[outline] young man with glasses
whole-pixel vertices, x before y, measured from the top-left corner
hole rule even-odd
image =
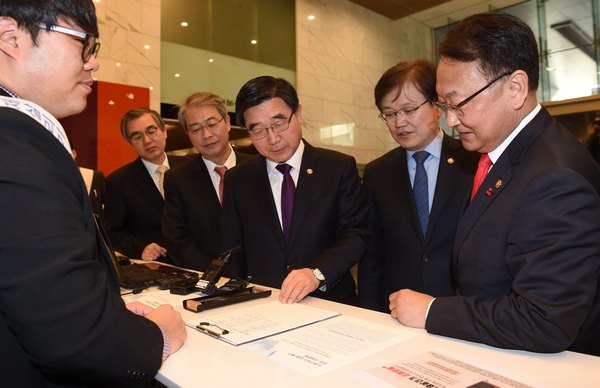
[[[18,387],[83,386],[126,386],[145,383],[152,378],[166,357],[181,347],[187,335],[179,313],[170,306],[161,306],[156,309],[137,303],[125,306],[121,298],[108,253],[100,247],[85,184],[73,158],[65,132],[57,119],[82,112],[91,91],[92,73],[98,69],[96,38],[99,32],[92,0],[1,0],[0,5],[0,215],[0,344],[0,372],[3,386]]]
[[[229,143],[230,121],[224,101],[217,95],[205,92],[191,94],[179,108],[178,119],[199,155],[173,168],[166,174],[164,183],[165,201],[163,216],[163,232],[170,258],[179,266],[205,271],[210,261],[220,253],[221,231],[221,204],[223,183],[223,175],[230,169],[251,156],[235,151]]]
[[[375,103],[392,136],[400,146],[368,164],[362,177],[369,209],[369,228],[371,232],[368,253],[360,264],[358,274],[358,293],[361,306],[389,313],[396,300],[389,297],[396,291],[407,288],[437,296],[455,295],[451,269],[453,240],[459,216],[467,204],[478,159],[478,153],[466,151],[459,141],[444,134],[439,125],[440,111],[433,105],[437,97],[435,86],[435,66],[430,62],[420,60],[412,62],[401,62],[386,71],[374,87]]]
[[[127,257],[152,261],[172,262],[168,254],[162,232],[162,217],[164,202],[163,190],[164,174],[167,170],[186,160],[183,156],[167,156],[165,152],[167,133],[163,119],[157,112],[147,108],[137,108],[129,111],[123,116],[120,127],[122,135],[138,156],[136,160],[116,170],[106,178],[105,205],[102,215],[102,221],[106,228],[115,250]]]
[[[458,296],[436,298],[410,290],[400,290],[392,316],[406,325],[425,328],[431,333],[469,340],[499,347],[540,352],[555,352],[567,350],[600,355],[600,212],[600,169],[578,140],[549,115],[536,99],[539,73],[538,51],[535,36],[529,27],[517,18],[506,14],[490,13],[472,16],[457,24],[440,44],[441,59],[437,71],[438,106],[445,111],[447,124],[457,129],[465,148],[479,152],[481,157],[472,192],[472,198],[458,225],[454,245],[454,272]]]
[[[246,128],[259,154],[226,174],[223,204],[223,248],[242,246],[242,252],[232,263],[234,274],[240,277],[252,276],[253,282],[281,289],[280,300],[284,303],[295,303],[310,295],[345,303],[356,303],[355,283],[350,272],[351,267],[361,259],[366,249],[367,238],[366,223],[366,207],[354,158],[334,151],[314,147],[302,139],[302,110],[295,89],[285,79],[263,76],[248,81],[240,90],[236,99],[236,114],[239,124]]]

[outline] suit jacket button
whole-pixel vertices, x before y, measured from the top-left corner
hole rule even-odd
[[[428,262],[428,256],[424,254],[422,256],[422,261],[427,262]]]

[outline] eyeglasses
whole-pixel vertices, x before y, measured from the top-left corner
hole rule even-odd
[[[500,79],[511,74],[514,71],[508,71],[495,78],[487,84],[477,91],[459,103],[455,105],[450,104],[443,102],[435,102],[436,107],[440,109],[442,112],[446,113],[450,111],[455,114],[464,115],[464,113],[461,108]]]
[[[50,31],[58,32],[75,38],[76,39],[82,41],[83,45],[82,54],[82,58],[84,63],[88,62],[92,56],[97,57],[100,47],[100,42],[97,42],[96,36],[90,33],[81,32],[67,27],[56,25],[51,25],[43,23],[39,23],[37,27]]]
[[[382,112],[377,116],[385,122],[391,121],[399,117],[401,118],[410,116],[416,112],[423,105],[429,101],[427,100],[413,108],[402,109],[395,111]]]
[[[129,139],[133,142],[140,142],[143,140],[144,136],[148,136],[150,138],[154,138],[157,134],[159,129],[160,128],[154,125],[150,125],[152,126],[147,127],[144,132],[142,132],[136,131],[129,135]]]
[[[211,131],[220,123],[224,120],[225,117],[222,117],[220,120],[212,119],[207,120],[204,124],[195,124],[197,123],[192,124],[191,128],[187,130],[188,133],[193,135],[200,134],[203,129],[207,129]]]
[[[251,129],[247,129],[248,132],[251,138],[255,140],[259,140],[267,136],[267,132],[270,128],[274,133],[280,133],[288,129],[290,125],[293,116],[295,113],[293,111],[289,118],[290,119],[279,119],[274,121],[271,126],[265,127],[254,127]]]

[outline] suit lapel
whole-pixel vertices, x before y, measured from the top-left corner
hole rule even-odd
[[[201,197],[198,199],[209,205],[210,210],[213,214],[213,216],[219,217],[221,205],[216,192],[214,188],[210,174],[201,156],[199,154],[196,158],[193,168],[194,178],[191,183],[198,188],[193,192],[199,193]]]
[[[138,158],[135,162],[134,179],[137,185],[140,189],[143,194],[147,197],[151,204],[156,208],[162,208],[163,199],[154,182],[148,171],[140,158]]]
[[[270,230],[272,235],[275,236],[283,250],[286,245],[274,201],[273,195],[269,178],[267,174],[266,163],[266,159],[261,156],[254,158],[249,162],[252,166],[252,174],[248,176],[248,180],[253,184],[249,187],[254,187],[255,192],[253,200],[257,202],[257,208],[263,212],[263,220]]]
[[[315,188],[319,186],[324,166],[320,162],[320,157],[314,148],[306,142],[304,142],[305,147],[303,155],[296,189],[292,220],[292,228],[288,244],[289,248],[293,245],[299,233],[300,227],[303,223],[310,205],[311,200]]]

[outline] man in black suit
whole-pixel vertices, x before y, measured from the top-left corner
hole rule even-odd
[[[105,207],[102,216],[102,221],[106,228],[115,250],[131,258],[153,261],[157,260],[170,262],[162,233],[162,217],[164,201],[162,190],[165,171],[184,161],[185,157],[175,156],[167,156],[165,152],[167,133],[163,119],[157,112],[146,108],[139,108],[128,111],[121,120],[121,132],[123,137],[138,155],[137,159],[113,172],[107,177]]]
[[[407,290],[400,290],[392,316],[407,325],[426,328],[429,332],[488,344],[493,346],[541,352],[569,350],[600,355],[600,225],[600,170],[589,154],[573,135],[552,118],[536,99],[539,66],[536,40],[530,28],[517,18],[506,14],[490,13],[469,17],[458,24],[440,45],[441,58],[437,71],[438,106],[446,113],[447,124],[456,128],[466,149],[482,153],[474,182],[473,197],[458,225],[454,245],[454,275],[457,282],[458,296],[433,298],[429,295]]]
[[[295,89],[288,81],[268,76],[263,76],[248,81],[239,91],[236,101],[236,114],[239,124],[246,128],[259,155],[229,171],[226,176],[223,204],[223,248],[242,246],[242,254],[234,258],[233,265],[234,273],[241,277],[252,276],[253,282],[281,289],[280,300],[285,303],[293,303],[301,300],[308,294],[341,302],[356,303],[355,284],[349,269],[359,261],[365,252],[367,240],[366,221],[366,207],[354,158],[334,151],[313,147],[302,139],[302,122],[301,109]]]
[[[85,184],[74,160],[64,130],[57,119],[81,112],[92,89],[92,72],[97,70],[98,30],[93,2],[89,0],[1,0],[0,5],[0,215],[0,365],[1,385],[9,387],[92,386],[136,386],[150,380],[168,354],[176,351],[185,342],[186,330],[178,312],[166,305],[154,309],[138,303],[125,306],[119,294],[119,289],[106,251],[100,247]]]
[[[385,71],[375,87],[375,102],[380,112],[379,116],[386,124],[392,136],[400,146],[368,164],[365,169],[363,180],[369,208],[369,223],[371,238],[367,255],[360,263],[358,275],[358,293],[361,306],[389,313],[389,305],[397,302],[389,298],[391,294],[403,288],[407,288],[437,296],[449,296],[455,293],[451,272],[452,246],[459,215],[467,204],[478,159],[478,153],[465,151],[460,142],[445,135],[439,127],[440,111],[433,105],[437,97],[435,87],[435,66],[429,62],[420,60],[413,62],[402,62]],[[419,176],[418,156],[423,154],[422,161],[426,190],[422,193],[418,192]],[[423,213],[419,213],[416,200],[421,200],[424,207]]]
[[[165,201],[163,216],[163,232],[170,257],[176,265],[201,271],[205,271],[212,258],[218,257],[221,240],[221,202],[223,182],[221,175],[249,156],[234,151],[229,143],[230,119],[224,102],[219,96],[205,92],[191,94],[179,109],[178,117],[181,124],[199,155],[173,168],[166,174],[164,183]]]

